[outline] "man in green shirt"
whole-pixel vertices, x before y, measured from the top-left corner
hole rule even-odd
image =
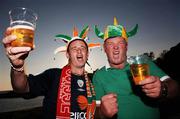
[[[136,34],[138,28],[138,24],[131,32],[126,32],[124,27],[118,24],[116,18],[114,18],[114,25],[107,26],[105,33],[99,31],[96,25],[95,30],[97,36],[104,39],[104,50],[107,56],[108,61],[107,65],[103,67],[95,73],[94,78],[93,76],[93,81],[95,88],[97,102],[100,104],[100,115],[104,118],[130,119],[159,119],[160,117],[158,107],[158,103],[160,99],[167,98],[171,98],[177,95],[178,91],[178,84],[168,76],[151,61],[149,60],[148,62],[150,70],[150,76],[144,80],[139,83],[139,85],[135,85],[132,80],[132,76],[130,72],[130,67],[127,61],[128,37],[130,37]]]

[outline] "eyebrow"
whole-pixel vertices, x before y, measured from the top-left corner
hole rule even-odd
[[[81,45],[80,47],[82,48],[86,48],[86,46]],[[77,48],[77,46],[74,46],[69,48],[73,49],[71,48]]]
[[[123,41],[118,42],[120,43],[127,44],[125,43],[127,42]],[[105,43],[113,43],[115,42],[108,41]]]

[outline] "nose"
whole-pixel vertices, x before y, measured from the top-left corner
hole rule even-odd
[[[79,47],[77,50],[78,53],[81,53],[81,49]]]
[[[118,50],[120,46],[118,45],[114,45],[113,49],[114,48],[116,50]]]

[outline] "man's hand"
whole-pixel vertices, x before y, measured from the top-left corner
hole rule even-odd
[[[11,28],[7,28],[6,33],[5,31],[5,36],[2,41],[3,45],[4,45],[6,54],[10,61],[13,67],[18,68],[22,67],[24,65],[24,61],[25,59],[28,55],[31,50],[31,48],[29,47],[13,47],[11,46],[11,42],[15,40],[16,38],[16,36],[15,35],[11,35],[12,28],[11,30]]]
[[[109,117],[109,118],[114,116],[118,111],[118,110],[117,95],[112,93],[108,94],[102,97],[101,100],[100,111],[102,115],[103,113],[103,116],[108,117]]]
[[[143,92],[145,92],[146,95],[153,98],[157,98],[160,97],[161,91],[161,82],[159,78],[155,76],[150,76],[144,80],[142,80],[139,84],[141,85]]]

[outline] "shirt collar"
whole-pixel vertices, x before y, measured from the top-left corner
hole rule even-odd
[[[106,61],[105,69],[107,72],[109,68],[110,69],[114,67],[111,67],[108,61]],[[124,68],[128,65],[127,61]]]
[[[106,63],[105,67],[106,71],[110,68],[111,68],[111,67],[108,61],[106,61]]]

